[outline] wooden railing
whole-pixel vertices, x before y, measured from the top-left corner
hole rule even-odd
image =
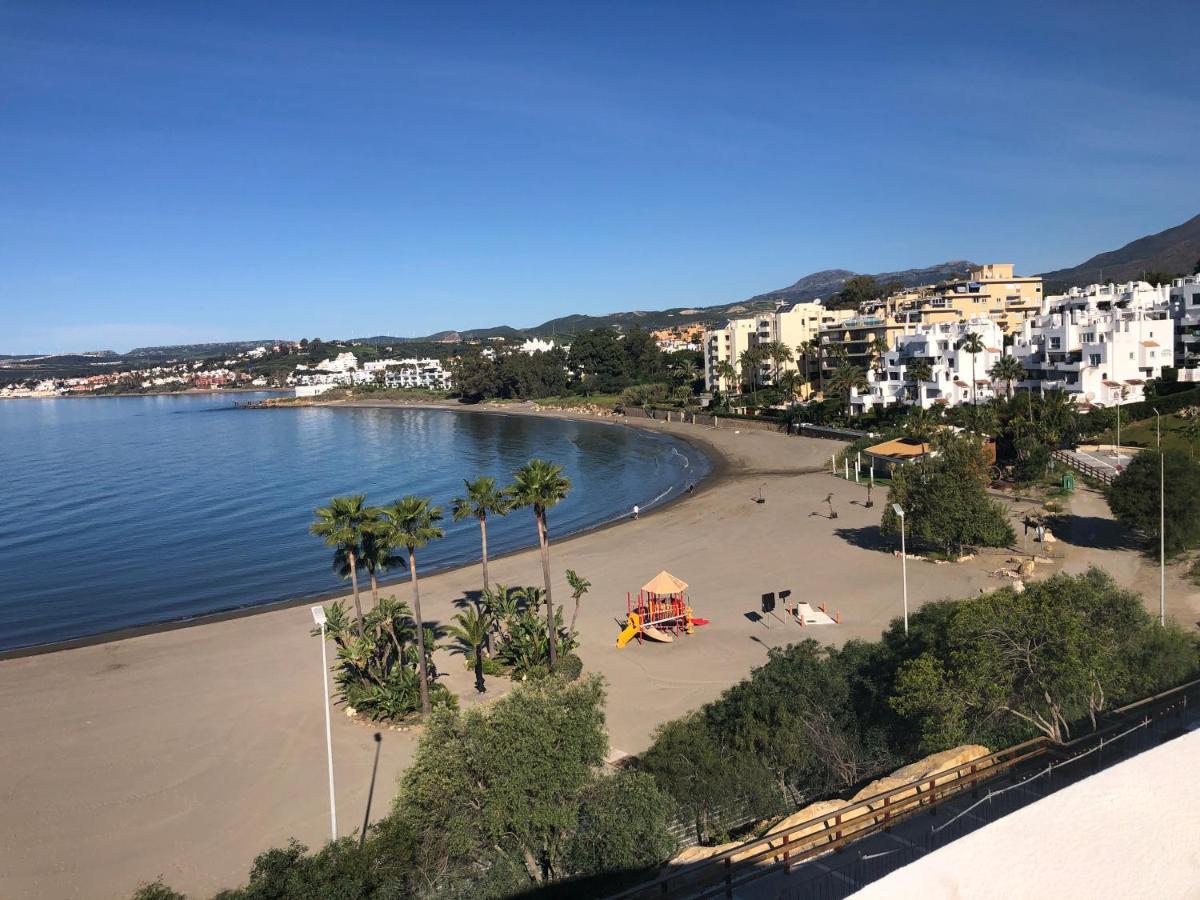
[[[982,783],[1012,771],[1018,766],[1039,757],[1071,758],[1125,728],[1132,719],[1161,715],[1185,706],[1200,696],[1200,679],[1106,713],[1106,726],[1063,744],[1040,737],[905,784],[750,841],[695,863],[669,868],[655,879],[614,895],[612,900],[663,898],[707,897],[722,893],[731,897],[735,886],[783,867],[790,869],[812,857],[822,855],[894,825],[899,820],[934,807],[960,793],[974,790]]]
[[[1084,462],[1073,455],[1061,450],[1051,450],[1052,457],[1081,473],[1105,484],[1111,484],[1115,478],[1114,470],[1108,468],[1097,466]]]

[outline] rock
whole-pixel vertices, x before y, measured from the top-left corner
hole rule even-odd
[[[1020,594],[1018,593],[1023,593],[1025,589],[1025,585],[1023,581],[1019,579],[1014,581],[1012,587],[1014,592]]]
[[[353,718],[356,714],[356,709],[349,707],[346,708],[345,715],[349,718]]]
[[[740,842],[732,842],[711,847],[701,846],[695,846],[686,848],[670,861],[669,865],[683,865],[710,858],[734,847],[739,846]]]
[[[1028,577],[1035,574],[1036,566],[1036,561],[1032,558],[1022,562],[1017,569],[1019,577]]]

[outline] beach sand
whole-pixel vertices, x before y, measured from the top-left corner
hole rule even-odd
[[[197,897],[243,883],[254,854],[294,837],[313,847],[329,837],[320,653],[307,604],[52,653],[0,661],[0,771],[5,779],[0,821],[0,896],[7,898],[121,897],[156,876]],[[719,469],[691,496],[638,519],[553,543],[552,554],[556,601],[571,603],[562,572],[571,567],[593,582],[579,617],[582,660],[607,680],[611,748],[633,754],[646,748],[657,724],[696,708],[764,662],[769,648],[812,637],[825,643],[876,637],[901,610],[900,559],[880,549],[877,527],[885,492],[875,492],[876,508],[864,509],[865,490],[827,474],[831,442],[725,427],[715,429],[639,421],[639,426],[672,431],[708,447]],[[614,647],[626,598],[663,568],[688,582],[695,613],[712,623],[672,643]],[[333,726],[339,829],[345,835],[361,825],[374,748],[373,727],[347,718],[335,707]],[[1011,555],[997,550],[959,565],[908,564],[910,607],[932,599],[966,597],[1005,583],[988,575]],[[466,591],[479,589],[479,568],[473,566],[422,578],[422,603],[427,619],[448,620]],[[757,617],[762,592],[779,590],[841,614],[843,625],[807,627]],[[387,813],[397,776],[411,759],[418,729],[384,732],[373,814]],[[1072,568],[1122,555],[1119,570],[1149,593],[1149,569],[1129,551],[1064,545]],[[541,584],[539,555],[534,549],[505,556],[491,564],[492,580],[508,584]],[[438,668],[465,703],[479,702],[460,657],[441,651]],[[1198,598],[1173,580],[1182,618],[1194,623]],[[832,491],[838,519],[829,520],[823,498]],[[489,701],[502,693],[505,681],[490,678]],[[386,590],[406,599],[409,584],[401,582]]]

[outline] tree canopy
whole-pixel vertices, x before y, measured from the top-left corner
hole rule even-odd
[[[1164,548],[1167,553],[1174,555],[1200,545],[1200,465],[1182,451],[1169,449],[1162,454],[1165,514]],[[1147,449],[1139,452],[1108,489],[1107,498],[1112,513],[1121,521],[1141,534],[1154,548],[1158,547],[1160,515],[1160,457],[1158,452]]]

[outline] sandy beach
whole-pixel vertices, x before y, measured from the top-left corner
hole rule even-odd
[[[294,837],[311,846],[329,837],[320,652],[305,605],[0,662],[0,771],[5,773],[0,828],[0,897],[120,898],[158,875],[177,888],[199,897],[242,882],[255,853]],[[719,465],[693,495],[646,516],[554,543],[555,599],[570,602],[562,572],[572,567],[594,584],[579,615],[582,660],[608,682],[608,722],[612,749],[634,754],[646,748],[658,724],[707,702],[765,660],[768,648],[810,637],[826,642],[876,637],[901,610],[900,561],[877,536],[884,491],[875,492],[876,508],[865,509],[866,490],[827,474],[831,442],[721,426],[718,430],[638,420],[639,427],[670,430],[705,447]],[[626,598],[662,568],[689,582],[694,609],[712,623],[670,645],[614,646]],[[1079,526],[1058,545],[1071,572],[1096,562],[1142,593],[1157,612],[1157,572],[1116,539],[1102,498],[1083,490],[1072,502]],[[346,834],[361,824],[377,729],[345,717],[335,707],[334,740],[339,825]],[[988,574],[1012,556],[1007,551],[990,551],[957,566],[908,562],[909,604],[974,594],[1006,583]],[[446,621],[480,579],[477,565],[421,579],[426,618]],[[839,626],[808,627],[757,617],[760,594],[780,590],[841,615]],[[397,776],[412,757],[417,730],[384,731],[374,812],[386,813]],[[509,584],[540,584],[537,551],[520,551],[492,562],[492,580]],[[1191,627],[1200,613],[1198,590],[1171,574],[1168,582],[1169,612]],[[439,652],[438,670],[466,704],[478,701],[460,657]],[[831,521],[824,499],[831,491],[838,518]],[[504,682],[492,678],[488,700],[502,693]],[[405,599],[405,581],[388,590]]]

